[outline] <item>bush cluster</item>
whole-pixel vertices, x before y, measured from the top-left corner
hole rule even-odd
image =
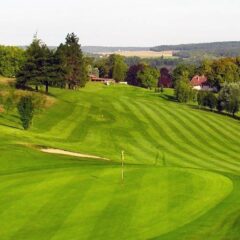
[[[240,109],[240,84],[238,83],[232,83],[228,84],[225,84],[217,95],[210,91],[199,91],[197,97],[198,105],[200,106],[207,107],[212,110],[215,109],[219,112],[223,112],[224,111],[234,116]]]

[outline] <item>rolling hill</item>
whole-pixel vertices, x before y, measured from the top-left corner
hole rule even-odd
[[[201,58],[201,56],[214,57],[238,57],[240,54],[240,41],[231,41],[227,42],[221,42],[203,43],[191,44],[169,45],[162,45],[150,48],[151,51],[155,51],[159,52],[166,51],[171,51],[175,52],[174,55],[175,56],[182,58]]]
[[[100,46],[82,46],[82,50],[87,53],[100,53],[104,52],[109,53],[120,51],[129,51],[127,52],[136,51],[148,51],[149,49],[149,47],[116,47]]]
[[[51,239],[55,240],[72,239],[148,239],[175,240],[189,239],[200,240],[204,239],[213,240],[238,239],[240,232],[240,152],[239,148],[240,126],[238,121],[229,117],[201,110],[192,105],[179,104],[172,99],[172,89],[160,94],[134,87],[117,85],[107,86],[100,84],[89,83],[86,88],[76,91],[50,88],[50,95],[56,99],[55,105],[35,116],[33,127],[30,131],[23,131],[15,111],[8,115],[0,113],[0,232],[1,240],[30,240]],[[109,161],[50,154],[39,151],[41,147],[46,147],[93,155],[109,159]],[[124,182],[121,182],[121,163],[120,158],[122,149],[125,151]]]
[[[210,50],[214,50],[235,49],[239,49],[240,47],[240,41],[232,41],[228,42],[221,42],[203,43],[188,44],[170,45],[162,45],[151,48],[152,50],[157,51],[173,51],[171,50],[180,51],[184,51],[199,50],[203,50],[207,51]]]

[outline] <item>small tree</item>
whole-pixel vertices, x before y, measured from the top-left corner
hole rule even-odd
[[[210,91],[209,91],[206,96],[206,102],[207,108],[208,106],[211,110],[212,111],[217,105],[217,99],[214,93]]]
[[[221,99],[220,100],[218,96],[217,103],[216,107],[219,113],[221,113],[225,108],[225,104]]]
[[[239,111],[240,107],[240,91],[235,91],[238,89],[233,89],[226,105],[226,109],[228,113],[229,112],[234,117],[237,112]]]
[[[197,99],[199,106],[209,107],[212,110],[218,105],[217,98],[213,92],[209,91],[199,91],[197,97]]]
[[[182,103],[185,103],[192,100],[193,98],[193,90],[191,84],[190,86],[189,77],[189,73],[187,72],[185,72],[180,79],[176,81],[175,86],[175,95],[178,101]]]
[[[107,63],[109,70],[109,77],[112,78],[118,82],[123,81],[125,80],[126,76],[126,75],[128,68],[124,60],[124,57],[121,56],[116,54],[111,54],[113,55],[110,55],[107,61]]]
[[[157,86],[159,75],[160,77],[160,72],[156,69],[149,66],[145,66],[144,69],[137,74],[137,78],[139,79],[140,83],[141,86],[145,88],[152,89],[152,88]]]
[[[197,95],[197,101],[199,106],[204,106],[204,99],[206,95],[206,91],[199,91]]]
[[[221,90],[218,97],[218,106],[220,111],[226,110],[226,111],[234,116],[239,111],[240,107],[240,84],[236,83],[231,83],[229,84],[225,84]]]
[[[126,76],[127,69],[127,65],[125,64],[123,60],[117,60],[114,65],[113,70],[113,77],[117,82],[124,81]]]
[[[23,128],[26,130],[31,126],[34,113],[34,106],[33,101],[31,96],[22,96],[20,100],[17,107],[18,108],[19,116],[20,114],[20,119],[22,123]]]
[[[126,81],[127,81],[129,85],[137,86],[141,86],[141,83],[139,79],[138,78],[138,73],[144,70],[145,66],[144,64],[136,64],[138,65],[134,65],[130,66],[126,75]]]

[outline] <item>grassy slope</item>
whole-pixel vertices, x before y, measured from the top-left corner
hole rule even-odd
[[[0,153],[0,171],[1,175],[0,194],[0,222],[5,227],[0,230],[3,239],[88,239],[135,238],[143,239],[160,236],[160,239],[227,239],[235,239],[239,234],[239,209],[240,197],[239,184],[240,162],[239,143],[240,129],[239,122],[228,117],[218,115],[166,100],[170,96],[166,94],[162,97],[145,90],[122,86],[91,85],[79,92],[71,92],[52,88],[50,93],[57,97],[58,101],[55,106],[35,118],[34,126],[30,132],[23,132],[14,113],[9,117],[0,115]],[[120,150],[125,149],[127,163],[142,164],[138,166],[129,165],[124,188],[119,183],[119,166],[113,163],[106,163],[45,154],[18,144],[20,143],[31,143],[88,153],[110,158],[115,161],[119,161]],[[218,171],[221,175],[199,170],[192,168]],[[165,158],[168,168],[161,168],[163,158]],[[150,167],[156,163],[156,155],[159,155],[158,163],[159,167]]]

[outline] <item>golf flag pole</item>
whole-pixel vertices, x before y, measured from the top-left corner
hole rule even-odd
[[[121,153],[122,167],[122,183],[124,180],[124,153],[123,149]]]

